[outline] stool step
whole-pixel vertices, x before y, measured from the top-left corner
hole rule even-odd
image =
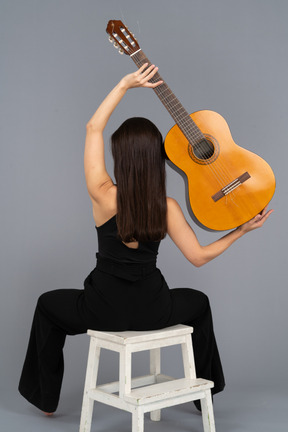
[[[160,400],[164,400],[173,398],[193,393],[196,393],[210,389],[214,386],[214,382],[200,378],[192,379],[182,378],[184,379],[178,379],[162,383],[155,384],[148,387],[143,387],[133,390],[128,394],[124,395],[124,400],[135,405],[142,405]]]

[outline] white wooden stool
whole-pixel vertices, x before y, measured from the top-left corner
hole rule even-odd
[[[196,378],[191,335],[193,328],[185,325],[177,325],[169,328],[152,331],[105,332],[88,330],[88,334],[91,338],[88,359],[83,401],[80,425],[80,432],[90,432],[94,400],[132,413],[132,432],[144,432],[144,412],[150,412],[151,420],[160,421],[160,409],[200,399],[202,412],[204,432],[215,432],[215,427],[211,393],[214,383],[200,378]],[[160,353],[161,347],[181,344],[182,350],[185,378],[177,379],[160,374]],[[119,381],[96,386],[100,353],[101,348],[119,352],[120,357],[119,364]],[[150,375],[131,379],[131,356],[133,352],[145,351],[150,349]]]

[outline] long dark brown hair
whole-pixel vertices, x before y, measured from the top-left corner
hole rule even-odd
[[[117,224],[119,235],[124,242],[137,241],[159,241],[165,237],[167,231],[166,210],[167,212],[166,193],[165,152],[161,133],[155,125],[146,118],[135,117],[127,120],[115,131],[111,138],[112,150],[114,161],[114,173],[117,186]]]

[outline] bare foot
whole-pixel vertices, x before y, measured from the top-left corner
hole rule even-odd
[[[45,412],[43,413],[47,416],[52,416],[54,414],[52,413]]]

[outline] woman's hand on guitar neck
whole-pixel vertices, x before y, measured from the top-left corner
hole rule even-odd
[[[263,225],[269,217],[274,210],[272,209],[268,211],[267,210],[268,206],[266,206],[261,212],[249,221],[240,226],[238,229],[242,234],[244,234],[255,229],[262,227]]]
[[[148,68],[148,63],[144,63],[136,72],[124,76],[120,82],[125,88],[127,90],[131,88],[139,87],[154,88],[162,84],[164,82],[161,80],[154,83],[149,82],[158,71],[158,67],[155,67],[155,65],[150,65]]]

